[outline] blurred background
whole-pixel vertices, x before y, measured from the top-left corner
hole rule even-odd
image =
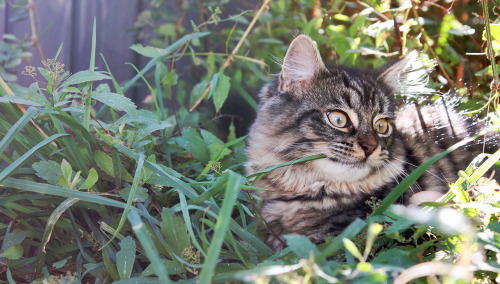
[[[484,28],[480,2],[464,0],[454,1],[397,1],[377,0],[363,1],[305,0],[272,0],[244,40],[236,58],[224,72],[232,79],[229,95],[221,111],[209,103],[203,112],[208,120],[219,114],[217,121],[223,125],[235,124],[239,135],[244,134],[253,118],[258,101],[257,94],[260,87],[279,71],[279,63],[294,35],[306,33],[316,41],[326,61],[358,67],[379,67],[398,58],[411,49],[421,50],[423,59],[434,61],[436,66],[428,65],[431,75],[431,86],[439,91],[437,95],[412,98],[423,103],[431,103],[440,98],[444,98],[463,110],[480,109],[489,99],[489,84],[492,72],[485,54]],[[54,58],[61,44],[62,48],[57,60],[65,65],[65,70],[74,73],[88,68],[91,48],[92,25],[95,17],[97,24],[96,66],[101,70],[107,70],[100,54],[105,58],[114,77],[123,85],[137,74],[131,64],[141,70],[151,58],[129,48],[135,44],[166,49],[185,35],[210,31],[210,35],[192,40],[171,56],[162,56],[162,63],[169,69],[175,70],[180,79],[168,90],[173,92],[164,99],[167,107],[192,109],[203,97],[203,91],[238,43],[263,1],[237,0],[86,0],[0,0],[0,76],[6,80],[27,87],[33,82],[33,78],[21,74],[26,66],[40,67],[43,59]],[[148,108],[151,102],[150,92],[142,80],[137,80],[125,93],[137,106]],[[494,48],[500,47],[500,28],[496,25],[498,7],[493,1],[490,7]],[[144,73],[147,80],[152,80],[153,75]]]

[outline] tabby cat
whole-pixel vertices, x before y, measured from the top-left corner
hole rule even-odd
[[[326,67],[313,41],[307,35],[299,35],[291,44],[283,61],[281,73],[261,90],[259,108],[256,120],[250,130],[247,146],[248,157],[247,173],[254,173],[266,167],[317,154],[325,154],[325,158],[276,169],[256,182],[257,186],[268,190],[256,192],[263,198],[261,213],[272,231],[268,236],[267,243],[276,250],[283,249],[283,234],[300,234],[317,243],[322,241],[324,237],[337,235],[356,218],[365,218],[372,210],[366,201],[375,199],[382,199],[409,173],[422,162],[468,136],[470,124],[462,117],[444,106],[421,107],[408,106],[397,112],[393,99],[394,92],[419,92],[425,89],[425,70],[417,68],[421,63],[415,51],[397,61],[375,70],[362,70],[337,66]],[[443,192],[448,189],[447,181],[457,180],[457,170],[464,169],[473,158],[472,151],[458,150],[438,161],[407,192],[403,198],[406,203],[412,194],[423,190]]]

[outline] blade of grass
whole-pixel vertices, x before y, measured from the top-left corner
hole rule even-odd
[[[227,175],[223,175],[217,179],[212,188],[206,191],[197,197],[192,199],[188,201],[188,204],[192,205],[196,205],[201,203],[205,201],[214,196],[224,189],[223,185],[226,183],[227,179]]]
[[[68,127],[80,137],[84,138],[90,145],[92,148],[97,149],[101,149],[101,147],[93,135],[87,130],[77,121],[72,117],[64,112],[60,111],[58,114],[54,114],[54,116],[58,118],[60,120]]]
[[[0,142],[0,154],[2,154],[5,149],[9,146],[10,142],[14,139],[16,134],[23,129],[26,124],[33,118],[38,111],[34,108],[30,107],[23,115],[8,131]]]
[[[245,179],[241,176],[233,172],[228,172],[228,180],[221,210],[220,210],[215,227],[215,230],[211,245],[209,248],[207,256],[205,259],[199,280],[200,284],[210,283],[215,271],[215,267],[219,256],[223,241],[231,219],[231,216],[236,199],[240,189],[240,185],[244,183]]]
[[[171,175],[166,172],[157,164],[145,161],[145,167],[151,170],[155,174],[159,175],[163,179],[164,179],[175,188],[182,191],[189,198],[193,199],[199,196],[191,186],[179,179]],[[271,249],[255,236],[251,234],[245,230],[235,221],[231,219],[230,226],[231,230],[246,241],[250,245],[260,252],[265,254],[270,255],[275,252]],[[119,151],[128,156],[132,158],[137,160],[139,155],[130,149],[118,143],[114,144],[114,145]],[[216,204],[209,202],[204,201],[202,204],[208,207],[209,206],[214,212],[218,213],[220,209]]]
[[[80,239],[79,233],[76,224],[75,219],[70,209],[66,211],[68,213],[69,219],[70,220],[73,231],[77,245],[80,252],[87,262],[92,263],[96,263],[95,259],[94,259],[89,255],[87,253],[84,249]]]
[[[489,157],[486,161],[481,164],[481,166],[474,171],[467,180],[468,180],[470,184],[474,183],[490,169],[500,159],[500,150],[497,150],[494,154]],[[462,185],[461,184],[461,183],[457,185],[458,186]]]
[[[27,191],[36,192],[36,193],[53,195],[68,198],[77,198],[82,201],[125,209],[126,208],[126,204],[119,201],[101,196],[97,194],[82,192],[75,190],[52,185],[48,184],[40,183],[30,181],[11,178],[7,178],[7,179],[0,183],[0,187],[12,188],[23,191]],[[130,209],[137,211],[142,215],[150,220],[155,224],[159,224],[158,220],[147,214],[145,214],[134,207]]]
[[[179,179],[171,175],[166,172],[157,164],[146,161],[144,163],[146,168],[150,169],[154,173],[165,179],[170,184],[177,189],[182,191],[184,194],[190,198],[194,198],[198,196],[198,195],[194,189],[186,183]],[[115,143],[113,146],[121,152],[126,155],[136,160],[139,158],[139,154],[135,153],[134,151],[119,143]]]
[[[247,179],[252,179],[250,178],[257,177],[257,179],[259,179],[264,175],[278,168],[279,168],[296,164],[314,160],[318,159],[325,158],[325,155],[321,154],[316,154],[318,155],[314,155],[307,157],[303,158],[294,160],[284,163],[278,165],[272,166],[267,167],[259,171],[248,176],[247,175]]]
[[[161,283],[169,283],[171,282],[161,262],[158,252],[155,247],[153,242],[150,237],[149,232],[147,231],[145,223],[142,221],[137,213],[132,211],[128,215],[128,219],[131,225],[134,232],[144,249],[146,253],[146,255],[150,261],[152,266],[155,273],[159,278]]]
[[[68,135],[69,134],[56,134],[47,138],[41,142],[36,145],[30,150],[17,159],[0,173],[0,183],[6,179],[11,173],[19,167],[32,155],[37,151],[44,146],[45,146],[53,141],[58,138]]]
[[[122,182],[121,171],[122,166],[121,165],[121,161],[117,150],[115,149],[117,148],[112,148],[111,150],[111,154],[113,163],[113,167],[115,183],[115,186],[120,186]]]
[[[77,198],[69,198],[62,202],[53,212],[48,219],[43,235],[41,239],[41,244],[38,250],[38,253],[35,262],[35,272],[40,272],[43,266],[45,258],[46,253],[45,248],[50,239],[53,230],[56,223],[64,212],[74,204],[80,200]]]
[[[180,206],[184,222],[191,238],[191,240],[195,247],[205,256],[205,251],[204,251],[196,238],[196,236],[193,230],[193,226],[192,225],[187,203],[185,195],[180,191],[178,191],[180,202]]]
[[[86,93],[85,101],[84,122],[83,126],[88,132],[89,130],[90,117],[91,107],[92,109],[91,100],[92,102],[91,97],[92,92],[93,82],[89,82],[88,85],[89,85],[89,89],[87,95]],[[89,71],[93,72],[95,68],[95,61],[96,39],[96,18],[94,18],[93,26],[92,41],[91,56],[90,58]]]
[[[107,246],[118,234],[125,223],[127,216],[129,213],[131,206],[132,208],[132,203],[135,196],[140,178],[142,167],[143,169],[144,161],[144,156],[140,154],[138,161],[137,167],[135,173],[132,186],[130,190],[125,209],[120,220],[117,228],[111,239],[104,245],[101,249]]]
[[[111,78],[113,84],[117,93],[121,95],[125,95],[124,94],[115,78],[111,72],[111,71],[103,55],[101,54],[100,54],[102,59],[105,64],[108,74]],[[113,122],[117,122],[115,121],[117,120],[115,112],[113,108],[109,107],[110,112],[112,117]]]
[[[166,118],[166,112],[164,106],[162,89],[159,64],[157,64],[156,67],[154,76],[156,89],[157,96],[157,100],[159,104],[160,117],[160,121],[164,121]],[[165,132],[164,129],[163,132]]]

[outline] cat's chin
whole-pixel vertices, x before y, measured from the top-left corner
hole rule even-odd
[[[315,167],[327,177],[332,180],[340,182],[353,182],[361,180],[366,178],[372,174],[376,170],[367,163],[361,162],[353,164],[337,162],[329,159],[320,159],[314,161]]]

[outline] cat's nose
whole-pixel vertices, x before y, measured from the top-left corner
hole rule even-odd
[[[377,148],[378,144],[374,136],[369,135],[367,136],[361,137],[358,139],[358,143],[363,150],[365,154],[365,157],[369,157],[375,150]]]

